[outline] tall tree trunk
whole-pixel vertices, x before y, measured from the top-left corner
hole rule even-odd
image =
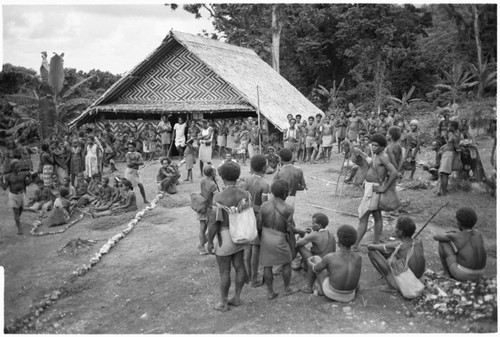
[[[482,99],[483,88],[483,84],[481,79],[481,75],[483,71],[482,54],[482,49],[480,37],[479,13],[476,5],[473,4],[472,6],[474,14],[474,29],[476,45],[477,49],[478,63],[478,69],[480,73],[480,78],[478,78],[479,83],[478,86],[478,99]]]
[[[272,29],[271,27],[272,33],[272,67],[276,72],[280,73],[279,55],[280,47],[280,37],[282,28],[282,24],[279,16],[278,7],[275,3],[272,7]]]
[[[381,55],[377,55],[376,68],[375,76],[376,88],[376,94],[375,96],[378,113],[379,115],[381,111],[382,97],[382,92],[385,68],[382,59]]]

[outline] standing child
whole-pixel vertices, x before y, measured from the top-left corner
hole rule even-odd
[[[420,150],[420,134],[418,130],[418,121],[413,119],[410,123],[410,131],[407,136],[407,144],[408,148],[407,153],[407,161],[409,161],[411,165],[411,173],[409,179],[413,180],[414,175],[416,168],[416,157]]]
[[[192,170],[194,166],[196,159],[193,146],[195,140],[194,138],[190,138],[186,143],[186,148],[184,153],[184,157],[187,173],[186,179],[183,181],[188,181],[193,182],[193,177]]]
[[[20,218],[23,211],[24,205],[24,199],[26,191],[27,186],[31,183],[31,177],[29,172],[20,172],[21,166],[20,161],[14,158],[10,163],[10,173],[3,177],[2,183],[2,187],[5,191],[9,187],[9,195],[8,200],[9,206],[13,209],[14,217],[15,222],[17,227],[17,233],[21,235],[23,234],[21,226]]]
[[[215,182],[215,172],[212,166],[206,165],[203,170],[204,178],[201,180],[200,185],[201,192],[200,193],[205,199],[206,211],[199,213],[197,213],[197,217],[200,223],[199,240],[198,250],[200,255],[204,255],[208,254],[204,244],[207,242],[206,234],[207,230],[208,218],[212,210],[212,203],[214,194],[218,189],[217,185]]]
[[[143,159],[141,155],[136,148],[136,143],[132,142],[128,142],[128,151],[125,157],[126,162],[127,166],[125,172],[125,178],[132,183],[133,186],[137,185],[143,198],[144,203],[148,204],[150,202],[146,198],[145,192],[141,177],[139,171],[139,166],[144,165]]]

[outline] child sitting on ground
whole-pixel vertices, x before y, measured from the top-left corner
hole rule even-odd
[[[102,185],[99,189],[98,195],[98,199],[95,201],[93,205],[97,208],[109,206],[111,206],[112,202],[112,198],[114,193],[113,187],[109,186],[109,178],[105,177],[100,181],[102,181]]]
[[[70,183],[70,179],[69,177],[65,177],[63,178],[62,179],[62,186],[60,187],[64,187],[68,189],[69,193],[69,194],[67,197],[67,199],[71,200],[75,198],[76,194],[76,189]]]
[[[113,206],[108,210],[101,212],[96,212],[91,214],[93,218],[98,217],[111,215],[115,215],[137,210],[137,201],[135,193],[133,192],[133,188],[132,184],[129,180],[123,179],[122,184],[122,190],[124,195],[124,199],[117,206]]]
[[[98,199],[98,195],[101,182],[101,177],[99,173],[95,173],[92,175],[92,179],[88,186],[86,193],[79,200],[79,205],[84,206],[97,200]]]
[[[414,221],[408,217],[400,217],[397,222],[395,236],[402,241],[389,244],[369,244],[367,247],[369,251],[368,256],[375,268],[386,280],[391,287],[400,290],[394,278],[392,270],[394,270],[398,273],[402,273],[407,259],[409,268],[417,278],[421,277],[425,270],[425,260],[422,242],[412,238],[416,228]]]
[[[77,176],[76,193],[73,199],[78,201],[79,199],[87,193],[88,185],[87,181],[86,181],[82,172],[81,172],[77,174]]]
[[[60,187],[58,192],[59,196],[54,202],[54,206],[52,211],[49,216],[46,224],[50,227],[62,225],[67,224],[69,221],[72,208],[72,204],[67,198],[69,194],[69,190],[64,187]]]
[[[477,221],[477,216],[474,210],[467,207],[462,207],[456,213],[456,218],[459,231],[450,231],[443,234],[434,235],[434,240],[439,241],[438,250],[445,276],[450,276],[460,281],[478,281],[482,276],[486,265],[487,255],[485,250],[483,237],[481,233],[473,229]]]
[[[268,164],[266,170],[266,174],[270,174],[274,173],[277,169],[278,165],[280,162],[280,157],[275,153],[275,149],[273,146],[269,146],[267,151],[266,158],[268,162]]]
[[[45,186],[43,179],[37,179],[35,182],[38,188],[35,190],[33,200],[32,199],[33,204],[29,207],[26,208],[27,211],[31,211],[35,212],[40,210],[43,212],[49,211],[52,207],[55,197],[52,192],[49,186]]]

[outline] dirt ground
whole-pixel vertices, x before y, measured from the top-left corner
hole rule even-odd
[[[181,182],[178,194],[165,196],[155,208],[147,213],[126,238],[122,239],[85,275],[77,277],[72,274],[80,265],[88,264],[90,259],[110,238],[124,229],[135,213],[93,220],[86,217],[63,233],[38,237],[28,234],[37,215],[25,212],[22,219],[25,236],[17,235],[5,192],[0,193],[0,264],[5,270],[4,315],[9,332],[35,334],[92,334],[229,333],[233,334],[246,333],[440,333],[497,332],[497,319],[470,322],[466,320],[447,321],[437,315],[421,314],[412,302],[388,290],[371,264],[364,248],[360,292],[354,301],[346,304],[330,301],[324,297],[300,293],[267,301],[265,287],[255,288],[245,286],[242,295],[243,305],[223,314],[211,308],[219,300],[218,271],[214,255],[199,256],[196,248],[199,223],[189,205],[189,193],[199,189],[199,170],[197,166],[194,171],[195,180],[193,184]],[[431,237],[436,233],[454,228],[454,210],[465,205],[475,208],[479,218],[477,228],[484,233],[488,253],[487,276],[495,276],[497,268],[496,251],[496,200],[484,191],[476,190],[469,192],[456,191],[448,197],[437,197],[428,190],[404,190],[399,193],[401,198],[410,202],[406,209],[420,228],[441,205],[448,201],[450,205],[442,210],[422,233],[428,270],[440,271],[436,244]],[[321,211],[330,217],[329,229],[333,232],[342,224],[358,225],[356,217],[339,214],[317,206],[355,214],[361,197],[360,188],[345,184],[342,199],[334,195],[342,159],[342,155],[333,155],[330,164],[297,164],[304,170],[308,191],[298,193],[295,220],[299,227],[306,227],[314,213]],[[159,167],[157,163],[141,169],[149,200],[156,196],[156,174]],[[490,140],[485,138],[480,141],[480,151],[487,174],[492,173],[489,161]],[[303,270],[292,273],[292,286],[300,287],[306,278]],[[388,239],[393,235],[394,223],[386,220],[382,237]],[[46,310],[35,313],[35,304],[49,300],[53,298]],[[68,243],[78,239],[95,241],[82,246],[66,247]],[[275,276],[275,289],[282,294],[284,288],[281,276]],[[427,178],[428,174],[418,168],[417,177]],[[249,165],[242,168],[242,177],[249,175]],[[373,232],[369,231],[362,242],[370,242]],[[42,225],[39,232],[50,230]],[[268,175],[265,180],[271,181],[272,176]]]

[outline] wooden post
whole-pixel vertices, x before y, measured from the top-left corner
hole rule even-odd
[[[258,119],[258,132],[259,150],[259,154],[261,154],[261,128],[260,111],[260,103],[259,92],[259,88],[257,85],[257,95],[258,107],[257,111]]]

